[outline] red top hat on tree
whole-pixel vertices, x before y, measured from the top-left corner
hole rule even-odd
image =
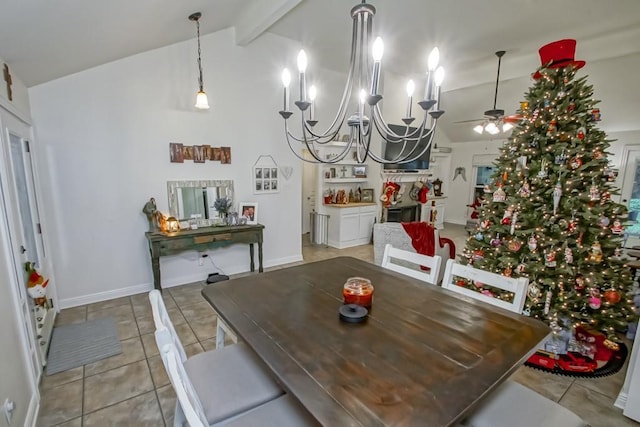
[[[576,70],[581,68],[585,65],[585,61],[581,60],[574,60],[575,54],[576,40],[572,39],[564,39],[547,44],[539,49],[539,54],[542,66],[548,68],[557,68],[572,65]],[[542,76],[538,70],[534,75],[534,79],[538,79]]]

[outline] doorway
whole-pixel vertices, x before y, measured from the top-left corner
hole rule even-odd
[[[318,168],[317,164],[305,161],[303,161],[302,170],[302,210],[301,208],[302,216],[301,221],[302,227],[303,241],[308,241],[308,236],[311,230],[311,214],[316,212],[318,173]],[[304,159],[312,160],[312,157],[308,150],[304,149],[302,154]]]
[[[55,309],[46,310],[34,305],[34,300],[28,295],[26,287],[27,273],[24,265],[31,262],[44,277],[51,276],[47,271],[48,265],[41,232],[31,145],[31,127],[10,113],[0,109],[1,136],[0,161],[0,208],[4,214],[7,233],[7,240],[14,272],[9,284],[14,296],[15,304],[23,326],[24,344],[34,378],[38,381],[42,367],[46,361],[46,353],[55,315]]]
[[[624,204],[628,209],[628,222],[625,227],[624,238],[624,247],[630,247],[640,244],[640,145],[624,146],[621,168],[622,167],[623,172],[621,190],[620,203]]]

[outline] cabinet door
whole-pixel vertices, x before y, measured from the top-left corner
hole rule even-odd
[[[359,237],[359,227],[360,215],[356,213],[357,214],[346,214],[341,217],[340,230],[340,242],[343,242],[355,240]]]
[[[366,213],[362,213],[360,216],[359,229],[359,238],[364,238],[369,240],[371,239],[372,229],[375,220],[376,214],[375,212],[370,212]]]

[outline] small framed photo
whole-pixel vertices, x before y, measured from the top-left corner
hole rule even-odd
[[[274,193],[279,192],[279,175],[277,167],[267,166],[253,166],[253,194]]]
[[[366,189],[362,189],[361,198],[361,202],[372,203],[374,200],[374,190],[373,188],[370,188]]]
[[[241,217],[246,219],[247,224],[258,224],[258,204],[254,202],[240,202],[238,211],[239,211]]]
[[[367,176],[366,171],[366,167],[365,165],[362,165],[358,166],[353,166],[353,173],[354,177],[359,178],[366,178]]]

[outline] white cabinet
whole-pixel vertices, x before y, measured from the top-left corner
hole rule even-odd
[[[370,242],[373,224],[376,216],[377,208],[374,203],[358,204],[351,204],[345,207],[338,205],[329,205],[325,206],[326,210],[329,215],[328,241],[328,245],[339,249],[366,244]]]

